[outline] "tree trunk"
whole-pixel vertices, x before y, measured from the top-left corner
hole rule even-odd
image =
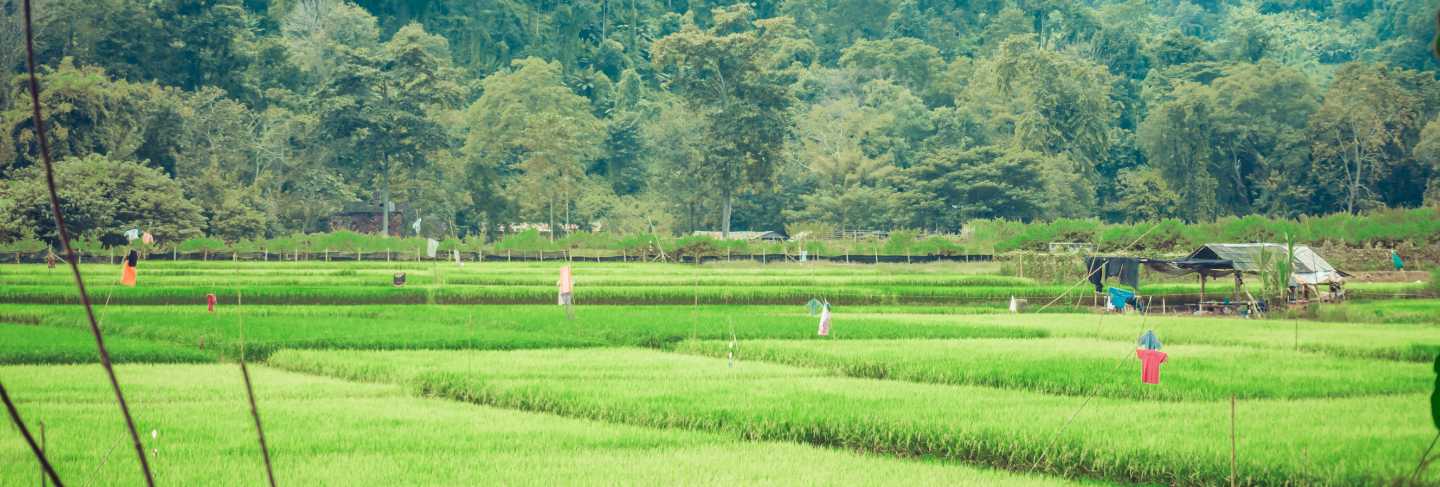
[[[389,237],[389,218],[391,202],[390,201],[390,192],[388,170],[386,170],[382,177],[382,200],[381,204],[382,222],[382,235],[387,238]]]
[[[1232,177],[1236,186],[1235,190],[1240,202],[1244,207],[1244,211],[1249,212],[1251,204],[1246,186],[1242,174],[1242,164],[1232,147]]]
[[[728,240],[731,226],[731,219],[733,200],[732,190],[727,187],[723,192],[722,222],[722,240]]]

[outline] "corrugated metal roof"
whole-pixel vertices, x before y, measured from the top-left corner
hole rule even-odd
[[[1262,269],[1262,262],[1266,260],[1273,261],[1287,254],[1287,245],[1272,243],[1255,243],[1251,244],[1206,244],[1189,255],[1186,259],[1207,259],[1232,261],[1235,270],[1247,273],[1259,273]],[[1343,275],[1323,258],[1306,245],[1295,245],[1292,260],[1296,276],[1310,282],[1324,282],[1339,278]]]

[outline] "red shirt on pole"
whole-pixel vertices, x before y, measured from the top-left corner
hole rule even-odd
[[[1167,355],[1159,350],[1142,349],[1137,349],[1137,356],[1142,362],[1142,382],[1149,384],[1159,384],[1160,376],[1160,364],[1166,361]]]

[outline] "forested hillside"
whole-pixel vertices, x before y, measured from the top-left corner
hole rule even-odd
[[[706,0],[34,0],[41,95],[70,220],[82,237],[119,242],[123,231],[141,225],[164,241],[207,235],[230,241],[330,230],[332,214],[391,201],[406,209],[405,230],[417,216],[446,236],[489,235],[515,223],[545,223],[625,233],[681,233],[699,229],[912,229],[952,232],[974,219],[1044,220],[1093,217],[1117,223],[1172,218],[1198,222],[1255,214],[1288,217],[1440,204],[1440,86],[1431,49],[1439,0],[770,0],[742,2]],[[0,66],[7,71],[0,102],[0,241],[53,237],[24,72],[19,0],[0,0]]]

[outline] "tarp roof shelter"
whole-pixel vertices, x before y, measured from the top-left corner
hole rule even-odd
[[[1283,258],[1288,252],[1286,245],[1271,243],[1233,244],[1213,244],[1207,244],[1196,250],[1184,259],[1172,262],[1178,267],[1214,276],[1238,272],[1256,274],[1262,272],[1262,262]],[[1305,284],[1313,284],[1335,282],[1342,282],[1346,274],[1336,269],[1309,247],[1304,245],[1295,245],[1292,259],[1294,279]]]

